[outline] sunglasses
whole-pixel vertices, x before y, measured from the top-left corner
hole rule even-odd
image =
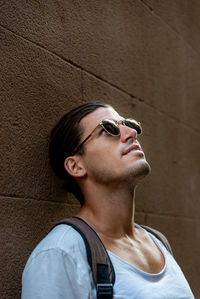
[[[108,119],[105,119],[101,121],[87,137],[76,147],[72,154],[73,155],[74,155],[78,152],[81,147],[92,135],[97,128],[97,127],[101,126],[109,135],[114,136],[120,136],[120,126],[118,125],[123,125],[135,130],[136,131],[138,135],[142,133],[142,128],[140,123],[133,119],[129,118],[120,121],[116,121]]]

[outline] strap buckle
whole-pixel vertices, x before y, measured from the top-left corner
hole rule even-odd
[[[109,296],[110,296],[111,299],[113,295],[113,284],[109,283],[97,283],[96,287],[97,289],[97,298],[103,298]]]

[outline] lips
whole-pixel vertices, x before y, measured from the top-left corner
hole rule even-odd
[[[127,148],[123,153],[123,155],[125,155],[129,153],[130,151],[135,150],[141,150],[140,146],[137,144],[133,144]]]

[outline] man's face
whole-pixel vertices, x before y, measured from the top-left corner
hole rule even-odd
[[[145,158],[145,156],[137,139],[137,133],[135,130],[123,125],[120,125],[120,136],[112,136],[105,132],[101,126],[98,127],[88,141],[84,144],[85,150],[83,157],[84,164],[90,179],[100,183],[108,184],[111,183],[119,183],[119,181],[133,182],[137,182],[139,178],[143,177],[150,172],[150,167]],[[100,107],[83,118],[80,123],[84,128],[84,132],[81,141],[85,139],[103,119],[110,119],[116,121],[124,120],[112,107],[106,108]]]

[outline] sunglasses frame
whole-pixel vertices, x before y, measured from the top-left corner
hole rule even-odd
[[[109,135],[114,136],[120,136],[120,129],[119,125],[123,125],[129,127],[129,128],[134,129],[129,126],[126,125],[126,122],[129,121],[133,122],[140,128],[140,132],[139,132],[135,129],[137,133],[138,135],[142,133],[142,128],[140,122],[139,122],[134,119],[129,118],[118,121],[111,120],[109,119],[105,119],[101,121],[85,139],[76,147],[72,154],[72,156],[76,154],[84,143],[89,139],[97,128],[97,127],[101,126]],[[104,126],[104,122],[107,122],[111,123],[119,129],[119,133],[117,134],[113,134],[107,130]]]

